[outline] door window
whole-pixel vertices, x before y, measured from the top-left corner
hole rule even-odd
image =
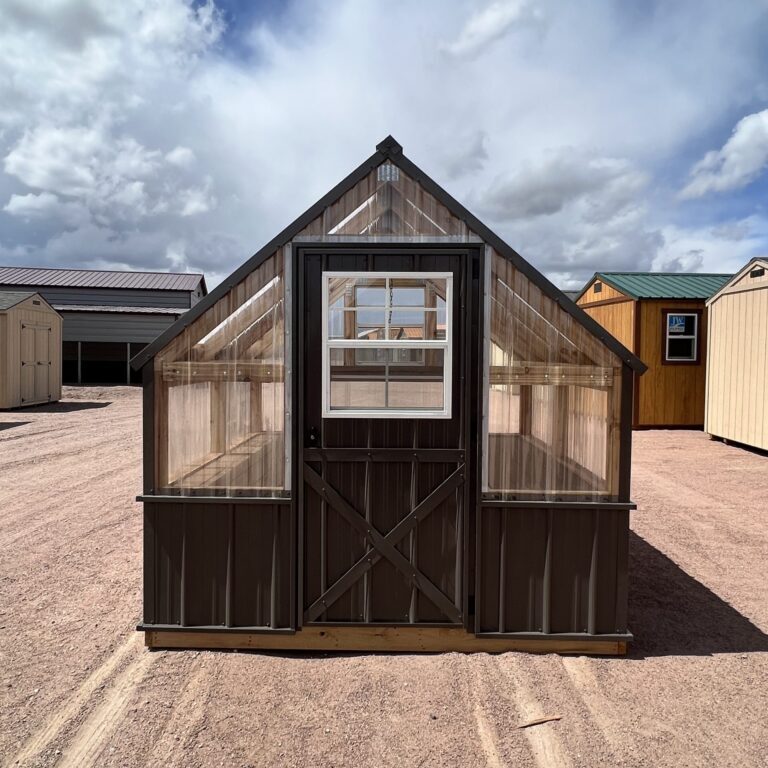
[[[418,273],[324,272],[323,277],[323,417],[410,418],[451,418],[451,339],[452,275],[448,273]]]

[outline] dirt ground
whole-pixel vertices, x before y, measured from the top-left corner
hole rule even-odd
[[[132,501],[140,489],[140,392],[127,388],[67,389],[65,402],[0,415],[0,760],[4,765],[53,766],[506,766],[768,766],[768,608],[768,457],[708,440],[700,431],[648,431],[635,435],[633,495],[640,509],[632,515],[630,617],[636,639],[627,658],[502,655],[321,655],[146,651],[134,628],[141,615],[140,505]],[[556,714],[563,719],[522,730],[518,726],[531,718]]]

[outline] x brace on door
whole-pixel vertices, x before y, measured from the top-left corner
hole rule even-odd
[[[383,557],[402,573],[410,584],[418,589],[428,598],[452,621],[458,623],[462,620],[462,613],[447,596],[425,575],[414,566],[394,545],[404,538],[422,520],[464,482],[465,467],[463,463],[438,486],[385,536],[379,533],[374,526],[370,523],[325,480],[315,470],[304,464],[304,478],[320,496],[367,539],[371,547],[359,560],[316,600],[311,604],[305,613],[305,621],[313,621],[338,599],[365,573]]]

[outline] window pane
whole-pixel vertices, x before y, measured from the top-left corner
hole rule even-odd
[[[408,306],[423,307],[425,304],[425,289],[423,280],[413,280],[391,279],[391,305],[394,307],[404,307]]]
[[[667,317],[668,329],[669,335],[694,335],[696,331],[696,315],[669,314]]]
[[[400,355],[399,365],[391,367],[388,372],[388,407],[399,410],[420,409],[439,410],[444,407],[444,385],[443,381],[444,369],[444,350],[389,350],[392,355],[393,364]],[[430,359],[427,364],[419,364],[407,365],[407,361],[402,359],[404,353],[412,356],[416,353],[429,355]]]
[[[385,351],[374,349],[360,349],[354,350],[330,349],[330,409],[381,409],[386,407],[386,367],[382,364],[377,364],[375,355]],[[360,357],[369,357],[364,362]]]
[[[668,354],[667,356],[669,360],[695,360],[695,339],[691,338],[678,338],[670,337],[668,341]]]
[[[424,310],[412,309],[414,310],[398,310],[390,312],[390,339],[399,340],[416,340],[425,338],[425,314]]]
[[[371,349],[347,349],[331,348],[330,353],[330,406],[332,410],[366,409],[375,410],[391,409],[406,410],[439,410],[443,409],[444,375],[444,350],[427,350],[423,348]]]
[[[357,310],[331,309],[328,314],[328,338],[333,339],[353,339],[372,340],[385,338],[385,311],[377,309],[363,309]]]
[[[362,340],[385,339],[385,311],[376,309],[360,309],[355,312],[356,322],[356,332],[355,337]]]
[[[385,279],[356,278],[349,281],[355,284],[355,304],[358,306],[368,306],[383,307],[386,303],[386,296]]]

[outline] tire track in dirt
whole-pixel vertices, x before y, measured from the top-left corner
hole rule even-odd
[[[476,699],[474,709],[474,715],[480,739],[480,744],[486,759],[487,765],[491,768],[503,768],[505,764],[502,760],[497,748],[497,737],[494,730],[490,725],[484,714],[480,703]]]
[[[86,706],[98,689],[108,681],[131,654],[142,648],[138,634],[134,634],[108,657],[105,662],[92,673],[69,700],[51,716],[42,729],[32,736],[9,763],[9,765],[23,765],[41,752],[60,734],[67,724],[76,718]]]
[[[593,667],[594,662],[587,657],[570,657],[561,659],[562,665],[576,693],[581,699],[589,712],[592,720],[616,757],[626,751],[628,747],[626,734],[622,734],[617,724],[620,720],[615,708],[601,690],[600,684]]]
[[[97,760],[112,733],[118,726],[130,699],[136,688],[141,682],[155,658],[147,649],[129,664],[117,677],[103,700],[89,716],[75,734],[71,742],[63,751],[63,759],[59,764],[59,768],[87,768],[97,764]]]
[[[519,714],[521,723],[542,717],[547,715],[538,701],[522,665],[529,661],[524,657],[504,655],[506,657],[494,657],[489,660],[493,667],[495,686],[500,695],[508,695],[510,687],[499,684],[499,670],[511,685],[512,699]],[[525,730],[524,731],[530,750],[537,764],[542,768],[571,768],[572,763],[555,730],[556,723],[545,723]],[[507,659],[514,661],[511,666],[500,662]]]

